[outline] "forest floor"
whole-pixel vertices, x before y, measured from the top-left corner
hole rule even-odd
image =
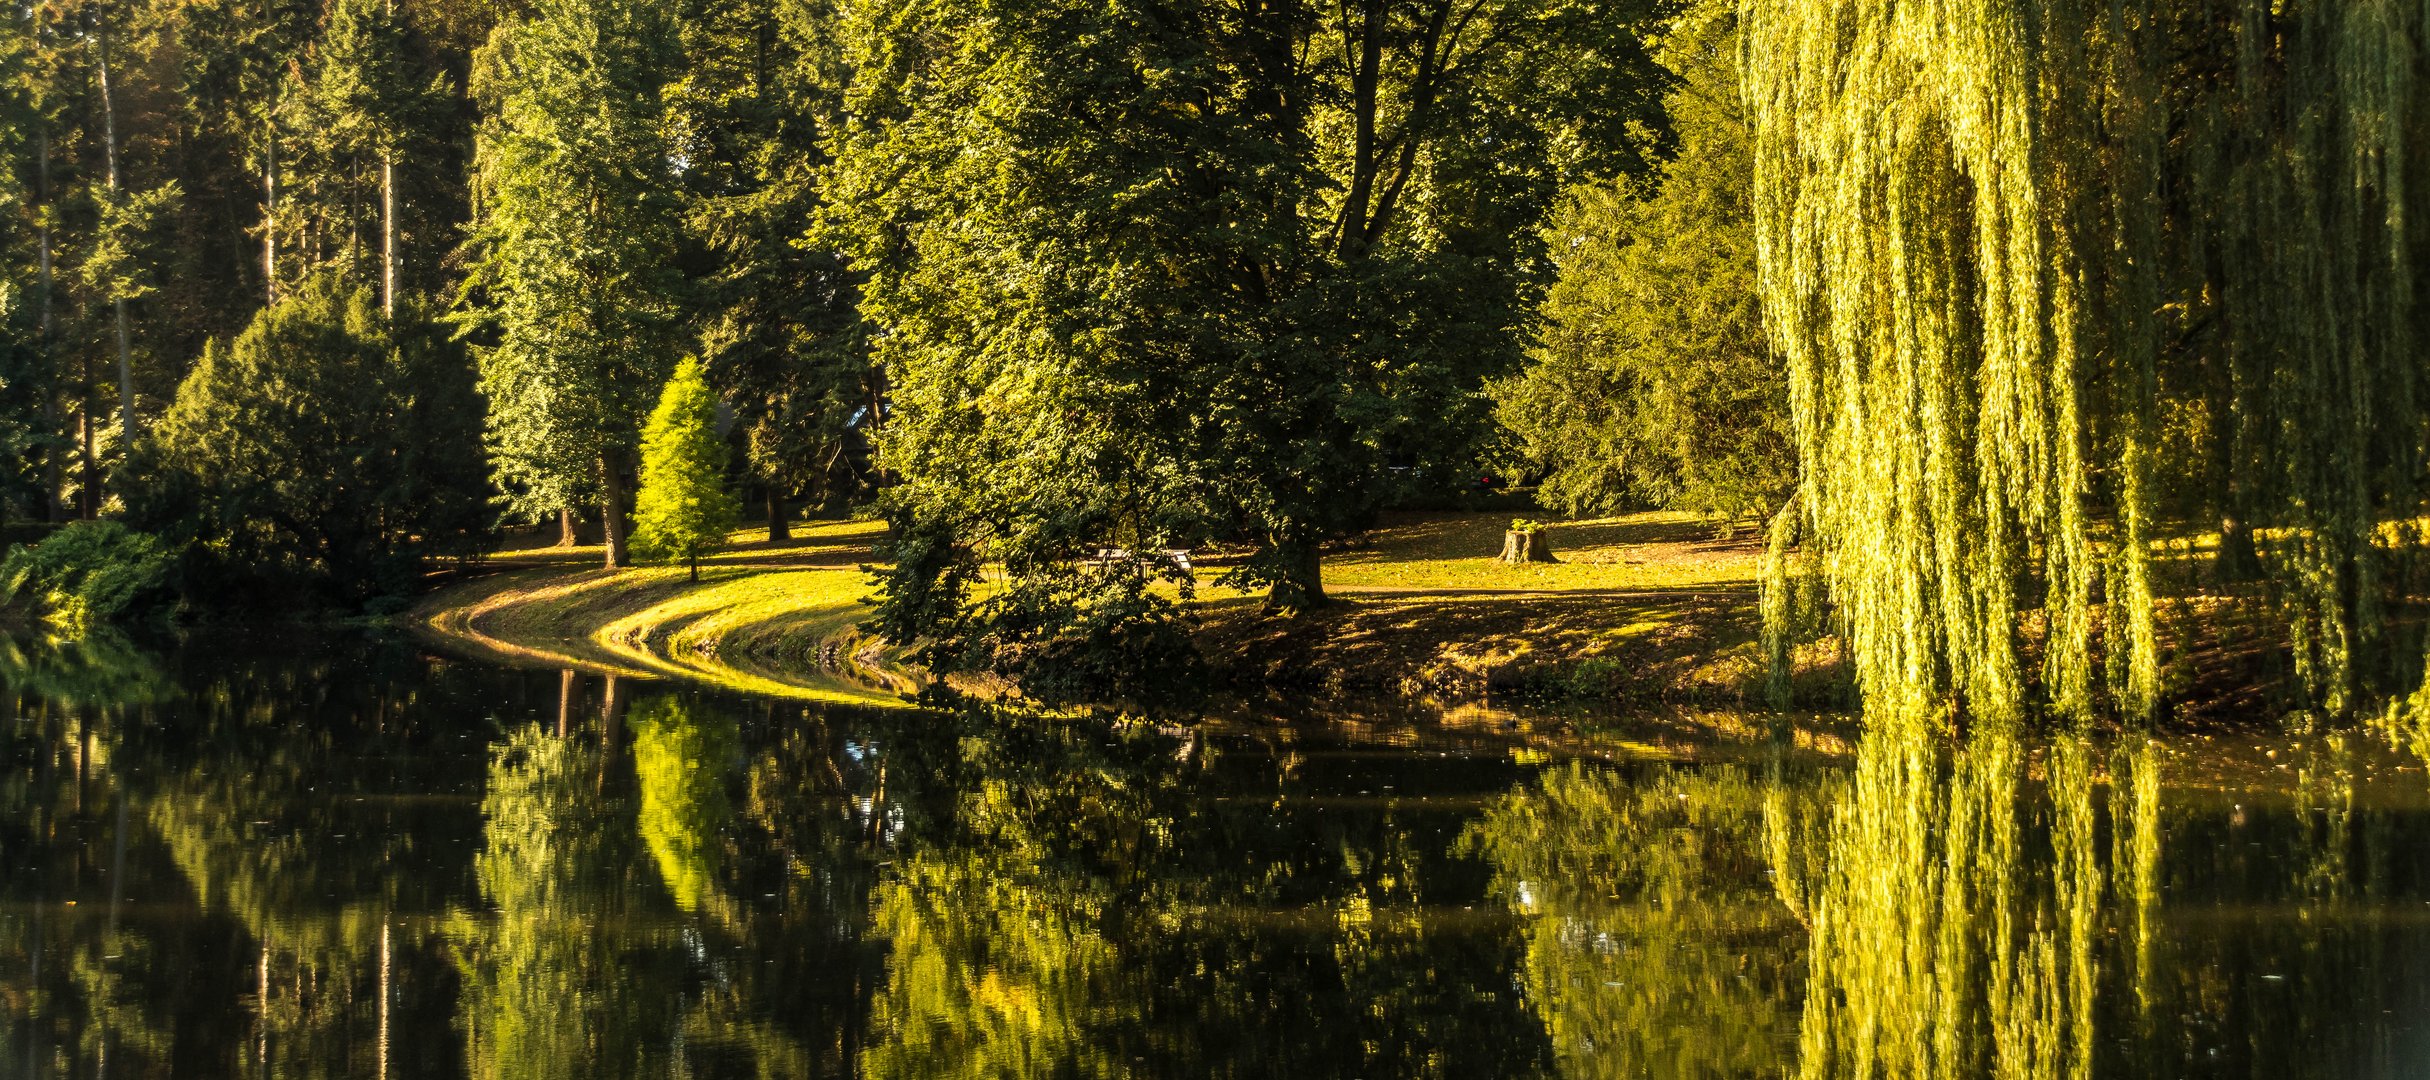
[[[1726,535],[1708,520],[1661,512],[1551,525],[1555,564],[1506,565],[1496,560],[1508,514],[1403,512],[1326,556],[1326,584],[1336,602],[1312,615],[1282,619],[1263,615],[1259,598],[1215,586],[1232,557],[1217,551],[1196,557],[1201,645],[1221,678],[1244,687],[1473,699],[1491,694],[1575,700],[1660,700],[1731,704],[1756,697],[1761,678],[1756,581],[1761,535],[1744,524]],[[451,641],[500,659],[638,675],[689,678],[742,690],[796,697],[892,700],[916,684],[893,650],[862,635],[876,522],[822,521],[795,525],[791,540],[770,544],[759,529],[736,533],[733,545],[704,563],[697,584],[680,568],[602,569],[598,547],[522,547],[493,555],[481,572],[426,599],[414,612],[416,624]]]

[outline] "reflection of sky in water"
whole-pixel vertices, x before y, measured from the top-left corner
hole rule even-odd
[[[0,1075],[700,1076],[963,1075],[2177,1076],[2403,1077],[2430,1067],[2430,785],[2417,764],[2357,739],[2250,738],[2123,743],[1869,738],[1832,757],[1706,734],[1688,717],[1625,733],[1623,761],[1571,756],[1592,741],[1368,717],[1353,725],[1234,720],[1195,729],[1014,717],[831,710],[440,660],[400,642],[214,642],[156,656],[126,644],[62,654],[14,642],[0,664],[13,706],[0,732]]]

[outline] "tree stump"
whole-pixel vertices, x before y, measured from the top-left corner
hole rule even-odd
[[[1535,563],[1552,563],[1558,561],[1551,552],[1548,539],[1544,530],[1506,530],[1503,549],[1498,560],[1512,564]]]

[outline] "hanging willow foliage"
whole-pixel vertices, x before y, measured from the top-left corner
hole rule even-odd
[[[2418,203],[2404,176],[2422,161],[2422,4],[2392,0],[1960,0],[1916,5],[1854,0],[1746,0],[1747,95],[1755,125],[1758,252],[1769,331],[1787,369],[1804,486],[1778,534],[1804,533],[1805,564],[1826,586],[1868,707],[1913,716],[1953,707],[1992,721],[2022,717],[2035,684],[2053,712],[2080,719],[2107,702],[2129,716],[2148,716],[2160,692],[2151,547],[2166,528],[2186,537],[2217,530],[2223,559],[2257,556],[2290,614],[2296,661],[2317,706],[2342,714],[2354,705],[2359,659],[2382,647],[2388,555],[2418,511],[2425,399],[2416,371]]]

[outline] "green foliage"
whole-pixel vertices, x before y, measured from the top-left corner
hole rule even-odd
[[[1794,1014],[1780,1006],[1802,973],[1791,967],[1799,952],[1784,945],[1803,931],[1772,895],[1762,814],[1768,787],[1737,767],[1649,768],[1641,778],[1575,763],[1546,770],[1535,785],[1498,798],[1469,829],[1462,844],[1493,868],[1493,889],[1523,928],[1525,997],[1541,1019],[1562,1076],[1756,1076],[1788,1073]]]
[[[2415,272],[2430,187],[2407,181],[2430,162],[2423,58],[2407,45],[2430,30],[2418,6],[2215,0],[2183,9],[2143,2],[2105,7],[2002,1],[1931,13],[1852,0],[1749,4],[1745,32],[1754,145],[1754,210],[1766,323],[1786,368],[1802,476],[1798,510],[1868,705],[1895,715],[1962,707],[1995,722],[2018,718],[2036,701],[2078,719],[2106,704],[2133,718],[2153,714],[2160,685],[2151,545],[2166,525],[2189,537],[2217,531],[2223,567],[2261,555],[2291,626],[2286,640],[2312,706],[2347,715],[2373,679],[2411,678],[2417,654],[2396,655],[2384,609],[2411,591],[2397,571],[2419,551],[2430,381],[2420,377],[2424,279]],[[2026,627],[2038,627],[2039,673],[2026,654]]]
[[[81,634],[112,623],[123,622],[164,610],[171,597],[169,586],[175,557],[158,538],[114,521],[75,522],[37,544],[15,548],[0,563],[0,604],[33,609],[70,634]]]
[[[1659,55],[1681,82],[1666,100],[1678,154],[1649,177],[1588,185],[1571,191],[1551,223],[1552,257],[1560,272],[1544,301],[1544,330],[1524,372],[1495,383],[1496,415],[1518,438],[1527,471],[1541,473],[1538,499],[1568,514],[1588,516],[1651,506],[1736,518],[1775,511],[1794,481],[1784,382],[1764,340],[1756,283],[1749,132],[1740,97],[1736,0],[1703,0],[1672,24]]]
[[[1663,79],[1641,46],[1652,8],[1629,0],[1500,0],[1465,10],[1453,29],[1450,5],[1296,5],[1247,12],[1152,1],[1111,6],[1056,1],[1006,8],[956,0],[847,8],[845,57],[855,74],[829,182],[829,229],[868,275],[862,298],[892,395],[879,461],[902,480],[887,496],[923,545],[1002,565],[1016,594],[1034,580],[1039,603],[994,608],[1005,615],[1094,610],[1052,598],[1074,589],[1134,590],[1128,574],[1090,580],[1072,568],[1105,546],[1137,551],[1238,539],[1252,551],[1228,576],[1286,611],[1324,602],[1317,546],[1362,524],[1396,491],[1395,464],[1434,479],[1470,460],[1488,418],[1479,387],[1516,363],[1540,274],[1539,221],[1564,183],[1636,164],[1631,125],[1647,118]],[[902,559],[888,582],[881,623],[940,636],[1063,634],[1052,619],[999,624],[970,596],[957,559]]]
[[[0,633],[0,684],[13,690],[72,705],[92,707],[118,707],[149,702],[168,696],[174,686],[157,658],[107,626],[86,625],[74,637],[26,639]]]
[[[93,243],[78,266],[79,280],[95,296],[113,300],[137,300],[155,292],[165,235],[182,199],[182,190],[172,181],[139,193],[104,191],[95,194],[98,217]]]
[[[632,714],[634,772],[639,790],[638,831],[678,907],[687,912],[718,906],[718,847],[721,831],[733,824],[725,780],[742,755],[733,721],[669,695],[638,704]]]
[[[684,285],[675,262],[680,215],[661,91],[680,59],[675,27],[665,6],[640,0],[541,0],[496,34],[476,72],[476,94],[494,110],[480,129],[477,163],[482,212],[472,239],[478,261],[466,286],[466,322],[489,342],[476,349],[489,416],[487,435],[495,477],[514,510],[533,517],[604,498],[622,484],[647,406],[678,353],[677,301]]]
[[[334,150],[359,154],[394,152],[431,124],[448,105],[448,85],[443,76],[418,64],[410,27],[393,0],[336,0],[329,4],[317,76],[312,91],[317,133]]]
[[[686,70],[666,92],[690,203],[686,224],[707,268],[695,277],[701,353],[711,383],[735,410],[749,471],[761,485],[834,505],[862,495],[873,482],[866,433],[881,412],[882,381],[870,359],[860,314],[857,278],[832,247],[803,241],[802,228],[820,206],[821,137],[837,109],[840,78],[834,71],[833,17],[822,5],[791,0],[746,0],[697,4],[682,22]]]
[[[728,449],[716,432],[717,402],[705,381],[699,360],[687,356],[678,364],[645,428],[633,547],[642,558],[690,564],[696,577],[699,559],[723,543],[739,518],[739,507],[724,486]]]
[[[286,110],[299,130],[281,152],[286,175],[278,224],[295,250],[282,261],[300,268],[336,265],[364,280],[381,281],[384,247],[398,245],[399,292],[414,292],[415,269],[429,261],[406,257],[415,246],[438,247],[436,233],[453,227],[434,197],[461,172],[412,168],[421,161],[454,161],[445,137],[460,96],[445,66],[450,58],[435,56],[409,16],[415,7],[388,0],[335,0],[327,6],[309,82],[293,90],[294,104]]]
[[[205,578],[188,584],[213,599],[287,600],[299,580],[343,602],[409,593],[426,559],[471,553],[486,524],[478,436],[479,405],[464,355],[408,306],[394,326],[379,314],[369,289],[323,273],[268,307],[229,345],[211,342],[145,446],[139,519],[166,535],[190,536],[209,557]]]

